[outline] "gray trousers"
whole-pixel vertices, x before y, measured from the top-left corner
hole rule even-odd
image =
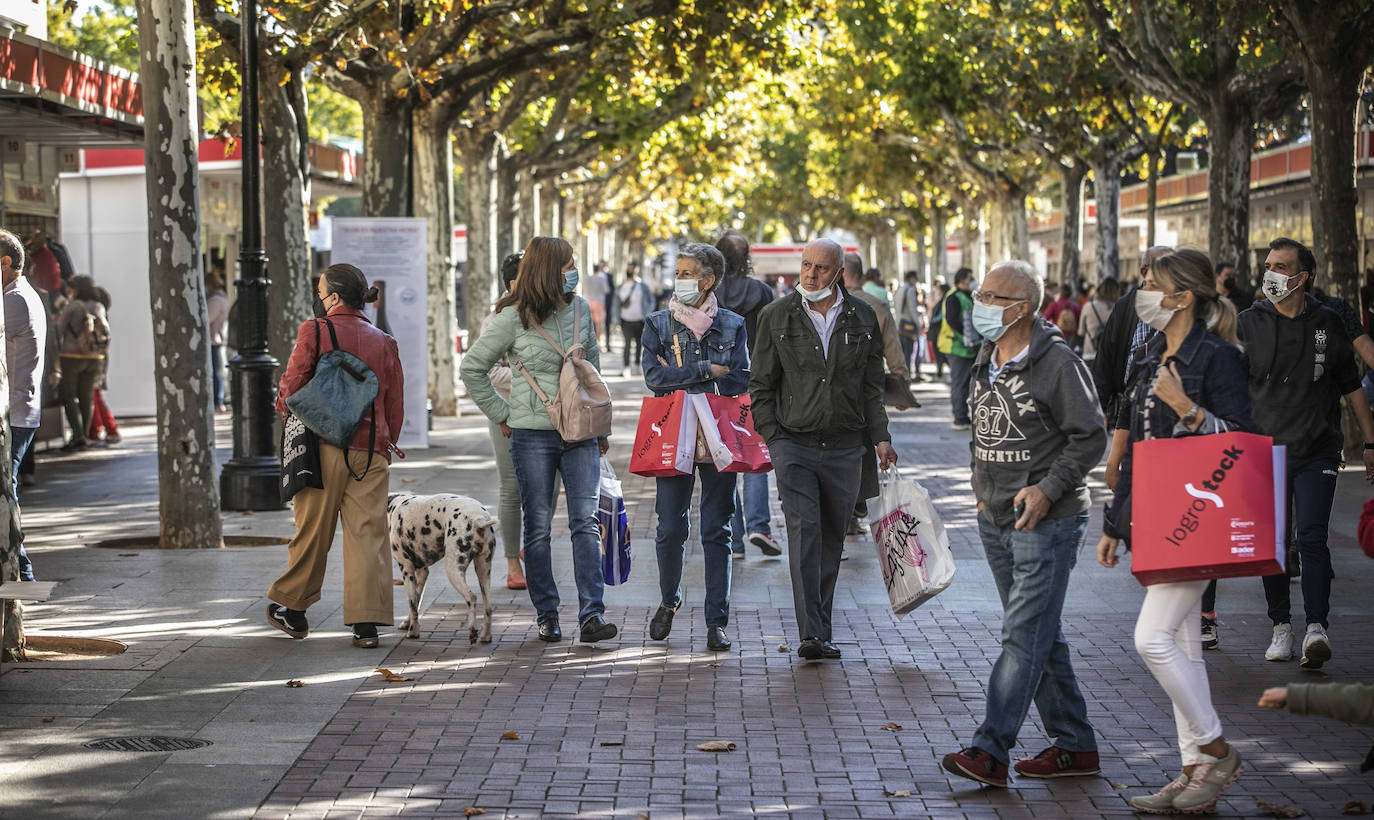
[[[769,446],[788,535],[788,551],[795,608],[800,637],[832,640],[831,617],[835,588],[848,524],[857,500],[864,447],[836,450],[811,448],[778,437]]]

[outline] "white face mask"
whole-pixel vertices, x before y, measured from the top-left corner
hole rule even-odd
[[[801,295],[803,299],[811,303],[822,301],[829,297],[832,291],[832,285],[818,290],[812,291],[804,288],[799,284],[796,287],[797,292]]]
[[[676,279],[674,282],[674,293],[679,302],[688,306],[696,306],[700,299],[701,295],[697,280]]]
[[[1296,286],[1290,287],[1289,282],[1301,276],[1301,272],[1292,276],[1288,276],[1272,271],[1266,271],[1263,275],[1262,289],[1266,297],[1271,303],[1276,304],[1283,301],[1296,290]]]
[[[1180,308],[1167,308],[1162,305],[1162,300],[1167,295],[1160,291],[1153,291],[1137,290],[1135,300],[1136,311],[1139,319],[1157,331],[1163,331]]]

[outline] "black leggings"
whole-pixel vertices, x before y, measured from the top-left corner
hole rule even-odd
[[[635,349],[634,363],[639,364],[642,358],[642,336],[644,328],[644,321],[633,321],[621,320],[620,325],[625,342],[623,352],[623,367],[629,367],[632,361],[630,352],[632,343]]]
[[[1215,611],[1215,606],[1217,582],[1214,578],[1207,586],[1203,592],[1201,606],[1201,611],[1205,613]]]

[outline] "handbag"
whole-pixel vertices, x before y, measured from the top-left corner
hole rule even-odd
[[[368,459],[362,475],[355,474],[345,458],[350,476],[359,482],[367,473],[373,458],[376,432],[375,401],[378,391],[378,382],[375,373],[358,357],[339,348],[334,326],[327,318],[315,322],[317,356],[313,377],[299,390],[286,399],[286,406],[322,440],[342,450],[348,449],[364,414],[372,409],[368,446]],[[320,353],[319,325],[321,321],[328,327],[333,347],[331,351]]]
[[[914,481],[902,478],[895,465],[884,471],[881,493],[871,519],[871,526],[885,585],[894,614],[900,619],[949,587],[955,573],[955,565],[945,528],[925,489]]]
[[[299,491],[308,487],[323,489],[318,438],[294,413],[288,413],[283,421],[280,451],[281,471],[280,499],[283,504],[292,500]]]
[[[1143,441],[1133,444],[1131,549],[1133,574],[1142,585],[1232,577],[1259,576],[1283,573],[1287,529],[1286,448],[1274,445],[1269,437],[1250,433],[1234,432]]]
[[[679,390],[661,397],[647,396],[643,398],[629,469],[632,474],[654,477],[691,474],[694,470],[694,459],[697,425],[695,406],[689,401],[687,392]]]
[[[604,582],[608,585],[619,585],[628,581],[631,567],[631,547],[627,513],[624,504],[621,484],[608,460],[602,456],[600,463],[599,499],[597,516],[602,548],[602,567]]]
[[[732,397],[714,394],[698,393],[689,396],[713,463],[719,472],[764,473],[771,471],[773,467],[767,444],[753,428],[750,396],[746,394]]]

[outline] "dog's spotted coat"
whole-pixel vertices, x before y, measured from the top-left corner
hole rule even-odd
[[[466,582],[466,570],[470,564],[474,565],[484,607],[484,623],[480,638],[484,644],[492,641],[492,610],[489,597],[491,564],[496,542],[495,525],[499,522],[480,503],[468,497],[452,494],[418,495],[394,492],[387,497],[388,531],[393,556],[401,570],[409,607],[409,617],[400,627],[410,639],[419,637],[418,612],[422,594],[432,565],[443,559],[446,573],[452,585],[469,605],[469,641],[474,644],[480,637],[476,625],[475,597]]]

